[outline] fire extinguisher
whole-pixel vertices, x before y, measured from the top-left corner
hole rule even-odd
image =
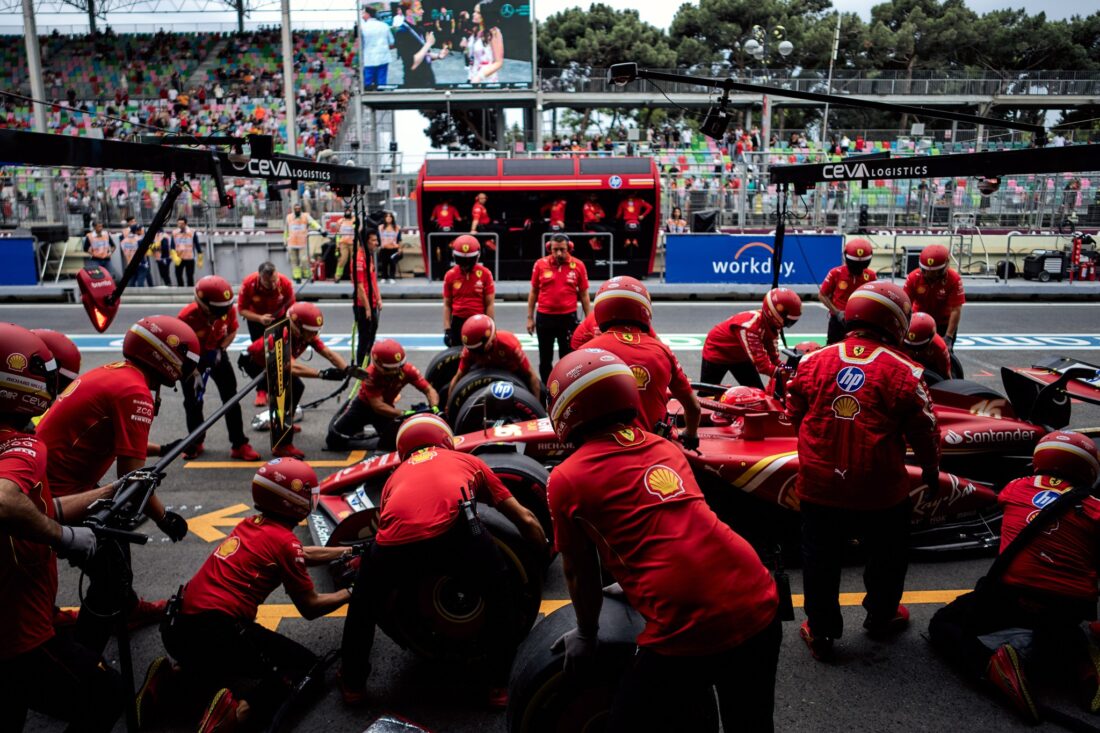
[[[323,282],[326,277],[326,269],[324,260],[321,257],[317,257],[311,261],[311,274],[314,282]]]

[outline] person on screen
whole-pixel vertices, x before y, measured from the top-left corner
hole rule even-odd
[[[362,16],[363,78],[364,90],[371,91],[380,86],[386,86],[388,79],[388,66],[390,62],[390,49],[394,47],[393,37],[389,26],[377,18],[378,9],[365,4]]]
[[[474,7],[472,19],[475,27],[475,31],[469,42],[469,55],[468,78],[471,83],[494,83],[499,81],[499,72],[504,62],[504,45],[503,36],[499,26],[500,12],[495,0],[483,0]]]
[[[401,5],[404,21],[399,25],[395,21],[393,33],[396,50],[403,64],[405,74],[403,87],[408,88],[433,88],[436,83],[435,75],[430,62],[447,57],[448,50],[444,49],[434,55],[431,50],[435,42],[435,34],[430,31],[424,32],[418,25],[422,19],[424,10],[420,0],[402,0]]]

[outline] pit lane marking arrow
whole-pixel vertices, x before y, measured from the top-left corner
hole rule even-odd
[[[252,462],[244,461],[189,461],[184,464],[184,468],[199,469],[255,469],[265,465],[266,461],[261,461]],[[332,460],[316,460],[306,461],[312,468],[338,468],[352,466],[366,459],[366,450],[351,451],[346,459]]]
[[[233,527],[244,518],[236,515],[252,510],[250,506],[243,504],[237,504],[218,510],[186,519],[190,532],[207,542],[215,542],[228,536],[217,527]]]

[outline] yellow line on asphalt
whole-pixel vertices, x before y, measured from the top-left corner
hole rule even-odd
[[[242,469],[247,468],[254,469],[265,465],[265,461],[248,462],[244,461],[189,461],[184,464],[184,468],[201,469]],[[311,460],[306,463],[315,468],[328,468],[347,467],[363,461],[366,457],[366,451],[360,450],[351,452],[345,460]]]

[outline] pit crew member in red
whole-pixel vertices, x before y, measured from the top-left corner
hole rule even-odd
[[[238,307],[241,317],[247,321],[250,339],[254,341],[262,337],[264,328],[284,316],[287,310],[296,300],[293,282],[286,276],[277,272],[274,264],[270,262],[263,262],[255,273],[248,275],[241,284],[238,297]]]
[[[38,337],[14,324],[0,323],[0,464],[0,598],[0,678],[0,730],[22,731],[28,708],[73,724],[68,729],[104,733],[111,731],[127,700],[120,676],[96,654],[67,635],[56,635],[52,622],[57,588],[56,556],[67,556],[73,564],[85,564],[96,550],[96,537],[89,528],[62,526],[59,521],[80,521],[91,501],[109,496],[109,492],[89,492],[62,498],[52,497],[47,484],[47,445],[37,436],[21,431],[27,421],[45,411],[56,394],[56,367],[53,355]],[[68,681],[64,694],[58,694],[58,680]]]
[[[827,344],[836,343],[844,338],[846,331],[844,324],[844,308],[851,293],[860,286],[876,279],[876,273],[869,268],[873,254],[873,247],[870,241],[859,237],[848,241],[844,246],[844,264],[830,269],[819,289],[819,299],[828,311]]]
[[[577,618],[577,628],[560,637],[552,649],[564,652],[566,674],[584,666],[597,653],[602,595],[601,560],[617,579],[628,602],[647,622],[637,641],[639,649],[616,694],[607,728],[611,732],[691,729],[689,701],[716,686],[724,728],[771,731],[775,678],[781,635],[776,585],[750,545],[721,521],[707,505],[680,447],[632,425],[640,406],[634,376],[624,361],[606,351],[588,348],[568,355],[557,364],[550,378],[551,416],[558,438],[580,446],[553,471],[548,493],[556,544]]]
[[[394,339],[384,339],[375,343],[371,353],[371,363],[367,368],[356,398],[348,401],[330,425],[326,444],[327,450],[347,450],[354,438],[368,423],[374,427],[378,435],[377,449],[388,452],[395,449],[395,436],[404,412],[395,406],[405,386],[412,386],[425,395],[431,408],[438,410],[439,396],[417,368],[407,361],[405,348]]]
[[[683,409],[685,426],[679,437],[684,446],[690,449],[698,448],[697,431],[701,414],[701,408],[688,379],[671,350],[651,331],[651,305],[648,291],[637,279],[623,275],[608,281],[598,290],[593,310],[602,334],[591,340],[587,347],[603,349],[616,355],[628,365],[634,375],[639,392],[641,405],[638,424],[652,433],[659,421],[668,421],[668,402],[670,394],[679,400]]]
[[[304,619],[312,620],[330,613],[349,601],[350,592],[317,593],[306,566],[324,564],[346,555],[348,548],[303,547],[294,533],[295,526],[309,514],[317,499],[318,481],[310,465],[292,458],[275,459],[260,468],[252,480],[251,493],[258,514],[242,519],[185,586],[179,611],[161,630],[165,647],[178,666],[155,661],[149,675],[161,678],[145,685],[155,687],[157,693],[139,703],[139,715],[147,720],[168,707],[172,689],[213,694],[199,728],[201,733],[236,729],[237,725],[263,726],[319,659],[301,644],[256,623],[257,609],[280,584]],[[242,681],[252,683],[243,689]]]
[[[624,236],[624,246],[638,246],[638,233],[641,227],[641,223],[653,210],[653,206],[647,202],[637,198],[630,194],[619,203],[615,218],[619,220]]]
[[[780,366],[776,343],[780,329],[792,326],[801,317],[802,303],[797,294],[786,288],[776,288],[766,293],[760,310],[739,313],[713,327],[708,333],[703,346],[700,382],[719,385],[729,371],[740,385],[764,388],[760,375],[772,376]]]
[[[803,567],[807,619],[800,632],[815,658],[828,661],[844,628],[838,599],[843,550],[853,535],[862,537],[867,558],[864,575],[866,620],[863,625],[873,637],[886,637],[908,626],[908,610],[900,604],[906,574],[911,510],[909,476],[905,466],[906,444],[912,447],[930,498],[938,490],[939,432],[920,367],[898,351],[908,324],[910,304],[901,288],[890,283],[872,282],[857,289],[846,303],[845,316],[848,334],[843,341],[804,355],[788,388],[788,414],[798,431],[799,470],[796,492],[801,504]]]
[[[605,223],[606,213],[599,201],[596,194],[592,192],[582,206],[582,227],[584,231],[598,233],[611,233],[613,228]],[[603,251],[603,243],[598,235],[589,238],[588,243],[593,252]]]
[[[1090,713],[1100,712],[1100,663],[1081,629],[1082,622],[1096,619],[1097,573],[1100,562],[1100,501],[1090,493],[1100,473],[1100,461],[1093,439],[1071,431],[1055,431],[1043,437],[1032,452],[1035,475],[1011,481],[998,496],[1004,512],[999,557],[977,588],[937,612],[929,625],[930,637],[935,647],[974,679],[985,680],[1029,722],[1038,722],[1039,715],[1025,666],[1046,676],[1048,669],[1066,670],[1077,681],[1076,691]],[[1040,512],[1074,489],[1079,496],[1066,512],[1044,519]],[[1007,629],[1017,630],[993,650],[981,639]],[[1030,652],[1026,661],[1017,649],[1023,639],[1019,629],[1031,631]],[[1035,521],[1042,522],[1039,533],[1016,540],[1027,525]]]
[[[430,218],[436,225],[439,231],[446,232],[453,231],[455,223],[463,220],[457,209],[448,201],[444,201],[434,207]]]
[[[537,335],[539,350],[539,376],[545,381],[552,369],[554,346],[556,341],[560,358],[569,353],[572,333],[577,324],[577,305],[579,301],[585,317],[590,311],[589,284],[585,264],[571,255],[572,244],[566,236],[557,233],[548,241],[549,254],[535,262],[532,270],[531,287],[527,303],[527,333]]]
[[[375,340],[380,320],[380,314],[383,304],[377,276],[377,266],[375,254],[379,246],[379,235],[377,229],[368,229],[366,235],[366,246],[358,250],[355,262],[356,266],[353,272],[355,295],[354,312],[358,337],[356,353],[356,365],[362,365]]]
[[[532,394],[537,398],[541,395],[541,387],[538,376],[531,366],[518,339],[510,332],[497,330],[492,319],[484,315],[476,315],[467,320],[463,327],[461,336],[463,348],[457,371],[449,385],[452,395],[455,386],[463,376],[476,369],[499,369],[513,373],[524,380]]]
[[[197,368],[189,378],[181,381],[188,432],[192,432],[201,425],[204,419],[204,398],[207,382],[211,379],[217,387],[220,400],[225,404],[237,393],[237,381],[227,350],[237,335],[238,321],[231,285],[223,277],[210,275],[200,279],[196,285],[194,302],[182,308],[177,317],[192,328],[199,340],[201,357]],[[225,414],[225,423],[231,446],[230,457],[237,460],[256,461],[261,457],[252,447],[244,432],[242,413],[239,403],[234,403]],[[194,460],[204,452],[204,434],[196,437],[184,453],[185,458]]]
[[[581,348],[590,341],[601,333],[600,329],[596,322],[594,311],[590,311],[573,331],[570,342],[571,349],[576,350]]]
[[[50,490],[56,496],[68,496],[92,490],[114,463],[119,477],[144,467],[147,455],[165,454],[174,444],[159,446],[149,443],[149,434],[155,415],[160,388],[190,377],[199,359],[199,342],[192,329],[179,319],[169,316],[149,316],[131,326],[123,341],[123,360],[100,366],[79,376],[57,400],[38,426],[38,434],[51,455],[47,467]],[[127,612],[136,623],[160,620],[165,605],[142,601],[135,595],[119,596],[118,559],[107,554],[94,558],[85,570],[90,580],[76,625],[76,640],[101,654],[114,628],[113,612]],[[187,523],[178,513],[166,511],[162,501],[153,493],[144,511],[172,541],[179,541],[187,534]],[[125,572],[129,572],[128,544],[120,545],[126,556]]]
[[[460,510],[465,492],[496,508],[541,552],[547,547],[546,535],[534,514],[519,503],[481,458],[453,450],[454,437],[447,423],[437,416],[424,414],[409,417],[399,428],[396,441],[401,464],[386,481],[381,498],[379,526],[372,548],[361,563],[345,625],[342,646],[341,688],[345,701],[353,705],[365,700],[364,684],[371,671],[370,656],[380,607],[395,587],[427,574],[455,575],[479,590],[484,597],[488,627],[499,631],[489,638],[489,702],[497,707],[507,703],[507,677],[519,638],[506,630],[515,625],[507,621],[513,602],[501,557],[489,532],[483,528],[475,535],[470,521],[481,525],[475,514],[471,520]]]
[[[288,316],[291,340],[291,388],[294,406],[300,404],[305,387],[302,377],[341,381],[347,373],[347,364],[341,356],[327,347],[319,337],[324,321],[322,312],[315,304],[307,302],[297,302],[288,311]],[[265,371],[265,348],[264,338],[253,342],[239,357],[237,365],[253,379]],[[301,429],[295,426],[283,443],[277,446],[273,452],[276,457],[304,458],[305,454],[293,444],[293,435]],[[333,366],[322,370],[300,363],[298,358],[310,347]],[[270,400],[275,398],[264,386]]]
[[[949,348],[953,350],[965,297],[962,280],[958,272],[949,266],[949,253],[947,247],[934,244],[924,248],[920,255],[920,267],[909,274],[904,285],[905,291],[912,303],[913,312],[926,312],[936,320],[937,331],[945,340]]]
[[[495,231],[496,227],[491,216],[489,214],[486,206],[488,198],[485,193],[480,193],[476,196],[471,215],[471,233],[475,232],[490,233]],[[486,247],[490,250],[496,250],[496,245],[492,239],[486,240]]]
[[[444,342],[447,347],[461,345],[461,327],[470,316],[483,314],[495,319],[494,295],[495,287],[493,276],[489,269],[479,263],[481,247],[477,238],[470,235],[460,235],[451,244],[452,255],[456,264],[447,271],[443,280],[443,320]]]
[[[543,205],[540,210],[541,215],[548,217],[548,227],[550,231],[561,231],[565,229],[565,220],[567,205],[566,199],[558,197]]]
[[[936,331],[936,322],[928,313],[913,313],[903,344],[907,354],[925,369],[925,381],[930,385],[942,379],[952,379],[951,356],[945,341]]]

